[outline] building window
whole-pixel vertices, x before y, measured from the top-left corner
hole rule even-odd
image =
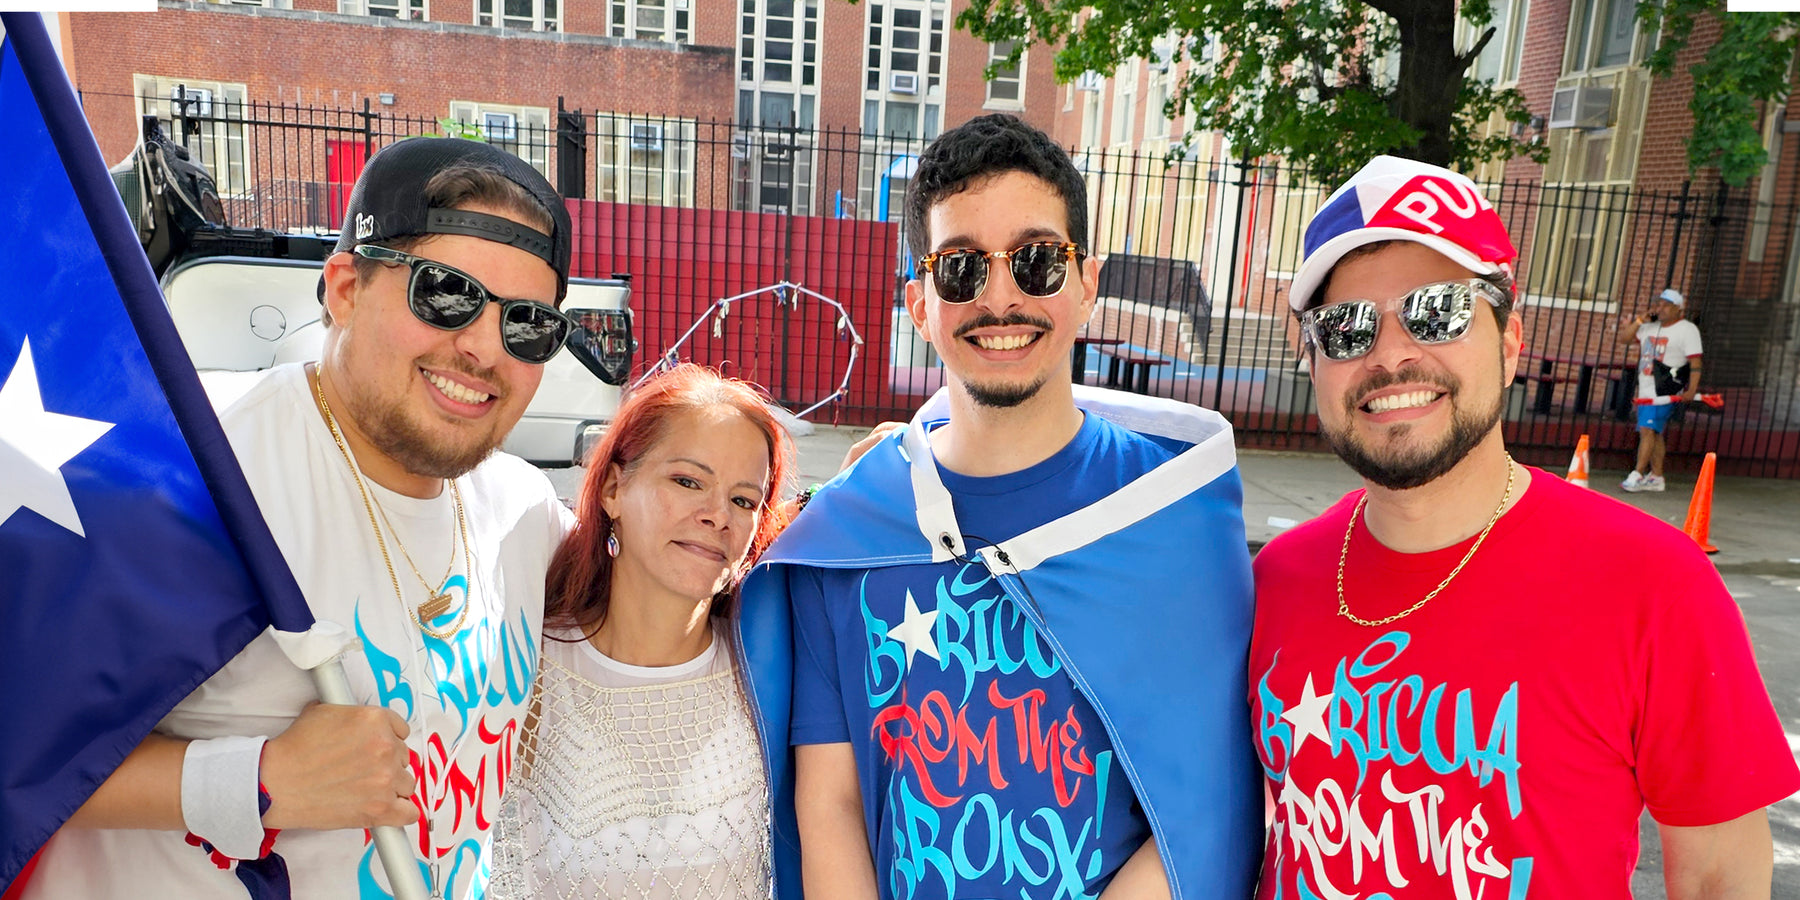
[[[247,91],[244,84],[146,75],[133,75],[138,115],[156,115],[166,135],[189,149],[195,159],[211,172],[221,197],[244,196],[249,192],[245,128]]]
[[[1145,120],[1144,135],[1146,139],[1166,139],[1170,132],[1170,121],[1166,113],[1166,106],[1169,99],[1169,85],[1170,77],[1165,67],[1164,71],[1152,71],[1148,79],[1145,97]]]
[[[1081,88],[1082,108],[1081,142],[1084,147],[1092,147],[1101,144],[1102,106],[1102,95],[1100,86],[1096,85],[1090,88]]]
[[[804,89],[815,88],[817,80],[819,0],[741,0],[739,42],[739,81],[741,85],[767,82],[791,85]]]
[[[1116,146],[1128,144],[1132,138],[1131,132],[1134,118],[1137,75],[1135,60],[1126,62],[1119,70],[1113,82],[1113,105],[1109,138],[1109,143]]]
[[[404,19],[418,21],[428,20],[426,0],[339,0],[338,7],[341,14]]]
[[[1475,61],[1471,74],[1477,79],[1491,83],[1506,85],[1517,83],[1522,56],[1524,32],[1529,6],[1528,0],[1494,0],[1491,4],[1491,19],[1487,26],[1478,29],[1464,21],[1459,24],[1464,52],[1471,47],[1489,27],[1494,28],[1494,34]]]
[[[734,209],[768,213],[789,213],[797,215],[811,215],[813,211],[815,152],[814,135],[806,131],[752,128],[741,130],[734,136],[732,150],[732,205]]]
[[[453,133],[484,140],[521,158],[549,179],[548,151],[555,138],[551,123],[550,110],[546,107],[530,107],[468,101],[451,101],[449,113],[450,123]]]
[[[1643,57],[1634,54],[1638,33],[1635,0],[1576,0],[1576,8],[1572,10],[1569,40],[1566,50],[1564,74],[1628,65]],[[1651,48],[1645,45],[1640,52],[1646,52]]]
[[[691,43],[691,23],[690,0],[610,0],[610,33],[613,37],[684,44]]]
[[[1572,11],[1562,77],[1556,82],[1556,92],[1574,107],[1605,110],[1604,126],[1551,127],[1547,139],[1551,155],[1544,169],[1544,190],[1532,237],[1531,278],[1537,287],[1533,303],[1548,308],[1570,308],[1606,312],[1618,310],[1616,289],[1629,241],[1629,197],[1642,142],[1650,84],[1649,74],[1635,64],[1654,42],[1647,36],[1640,40],[1633,0],[1579,0]]]
[[[598,150],[596,198],[602,201],[666,206],[693,207],[695,200],[696,120],[690,119],[635,117],[603,113],[597,115],[595,124]]]
[[[939,131],[943,94],[943,53],[947,22],[944,4],[914,0],[886,0],[868,3],[863,130],[867,133],[899,138],[933,139]]]
[[[555,32],[561,30],[561,0],[477,0],[475,21],[477,25],[507,29]]]
[[[996,108],[1018,109],[1023,107],[1023,90],[1022,86],[1025,57],[1021,56],[1019,64],[995,69],[992,79],[987,82],[986,106]],[[990,44],[987,62],[988,66],[997,66],[1004,62],[1013,50],[1016,42],[1004,41]]]

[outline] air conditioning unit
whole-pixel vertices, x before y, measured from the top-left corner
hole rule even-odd
[[[1075,81],[1075,86],[1078,91],[1097,92],[1103,90],[1105,78],[1101,73],[1094,71],[1088,71],[1079,75]]]
[[[1610,123],[1610,115],[1614,88],[1609,86],[1583,85],[1556,89],[1554,93],[1548,127],[1553,129],[1562,128],[1596,129],[1607,127]]]
[[[482,131],[486,139],[490,141],[512,141],[516,139],[517,124],[515,114],[503,112],[487,112],[482,115]]]
[[[629,129],[630,149],[637,151],[660,152],[663,148],[663,132],[661,123],[638,122],[630,124]]]
[[[918,94],[918,75],[914,73],[891,73],[890,91],[895,93]]]
[[[750,155],[750,135],[743,133],[733,135],[730,152],[732,158],[741,160],[748,159]]]
[[[174,105],[172,111],[179,115],[207,116],[211,114],[212,93],[210,89],[200,88],[187,88],[177,84],[170,90],[170,98]]]

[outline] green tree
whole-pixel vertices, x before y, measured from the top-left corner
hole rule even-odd
[[[1036,43],[1059,45],[1054,68],[1059,81],[1070,81],[1085,72],[1112,72],[1127,59],[1196,60],[1172,91],[1167,110],[1172,116],[1193,110],[1196,129],[1223,132],[1241,158],[1278,154],[1322,177],[1338,177],[1379,153],[1394,153],[1455,168],[1523,154],[1543,159],[1545,148],[1516,139],[1509,127],[1484,135],[1484,125],[1496,111],[1511,123],[1526,123],[1530,116],[1521,93],[1472,77],[1471,65],[1495,35],[1490,0],[1462,0],[1459,13],[1482,30],[1474,45],[1460,54],[1456,49],[1458,0],[1002,0],[974,0],[956,23],[987,42],[1016,41],[1012,64],[1016,64],[1023,46]]]
[[[1740,186],[1756,175],[1769,159],[1760,129],[1763,106],[1785,103],[1791,88],[1791,68],[1800,47],[1800,13],[1724,13],[1722,0],[1668,0],[1664,3],[1639,2],[1638,15],[1647,30],[1661,28],[1661,40],[1644,64],[1655,76],[1668,76],[1676,70],[1679,56],[1688,46],[1697,22],[1713,18],[1721,27],[1717,41],[1707,48],[1704,59],[1689,68],[1694,88],[1690,106],[1695,122],[1687,143],[1690,172],[1715,164],[1723,181]]]

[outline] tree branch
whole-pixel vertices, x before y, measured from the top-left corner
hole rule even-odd
[[[1496,27],[1489,26],[1469,51],[1457,57],[1465,70],[1477,59],[1496,33]]]

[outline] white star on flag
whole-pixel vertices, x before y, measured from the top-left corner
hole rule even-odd
[[[1331,702],[1332,694],[1316,694],[1312,675],[1308,674],[1304,684],[1302,697],[1298,704],[1282,713],[1280,717],[1294,725],[1294,739],[1289,758],[1297,754],[1309,734],[1329,743],[1329,734],[1324,721],[1326,712]]]
[[[907,591],[905,598],[905,616],[902,623],[889,630],[887,636],[905,645],[908,672],[916,653],[922,652],[935,660],[941,660],[933,633],[934,624],[940,613],[936,610],[924,613],[919,610],[911,593]]]
[[[0,526],[21,508],[27,508],[82,537],[86,536],[60,468],[114,427],[110,423],[50,412],[44,410],[37,374],[27,338],[11,374],[0,387],[0,469],[9,475],[0,481]]]

